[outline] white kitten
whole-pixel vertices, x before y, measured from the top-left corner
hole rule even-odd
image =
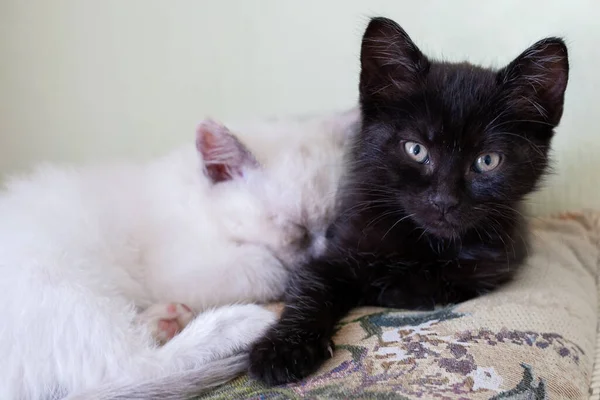
[[[220,307],[232,303],[265,302],[279,298],[284,290],[288,268],[318,248],[333,207],[333,197],[341,169],[342,146],[358,115],[354,112],[298,121],[274,121],[249,127],[244,141],[255,142],[252,154],[224,126],[206,120],[198,129],[196,144],[144,165],[125,164],[71,169],[43,166],[32,175],[8,181],[0,202],[0,356],[3,366],[0,376],[0,399],[53,399],[84,392],[81,398],[177,398],[227,381],[244,369],[247,361],[243,351],[274,319],[273,314],[254,304]],[[191,309],[203,312],[192,321]]]

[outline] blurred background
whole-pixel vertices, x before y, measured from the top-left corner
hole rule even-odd
[[[339,110],[352,107],[357,101],[359,41],[370,16],[389,16],[403,26],[426,54],[450,60],[465,59],[488,66],[502,66],[538,39],[552,35],[565,36],[570,49],[571,74],[564,117],[555,141],[556,174],[550,179],[549,188],[533,197],[533,208],[537,214],[584,207],[600,208],[600,101],[600,0],[548,1],[422,0],[418,1],[284,0],[0,0],[0,176],[23,169],[38,161],[78,162],[116,158],[149,158],[193,138],[195,125],[204,117],[211,116],[226,121]]]

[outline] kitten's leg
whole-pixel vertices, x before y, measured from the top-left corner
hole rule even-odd
[[[441,281],[444,283],[442,287],[438,292],[436,301],[440,303],[457,303],[469,300],[492,291],[511,280],[521,265],[521,260],[517,261],[514,260],[510,261],[505,260],[501,261],[480,259],[476,260],[471,259],[465,260],[463,259],[450,266],[440,270]]]
[[[371,266],[369,271],[371,284],[366,287],[363,300],[364,305],[417,310],[432,310],[435,306],[440,285],[439,273],[429,265],[420,264],[416,267],[408,268],[402,266],[386,265]]]
[[[143,311],[139,314],[137,319],[138,323],[146,325],[154,338],[159,344],[163,344],[172,339],[177,334],[182,331],[194,317],[194,313],[187,305],[180,303],[165,303],[163,304],[154,304]]]
[[[226,357],[249,350],[251,344],[263,334],[276,320],[275,314],[261,306],[253,304],[226,306],[203,312],[191,321],[186,328],[163,346],[156,351],[160,363],[172,371],[182,371],[201,366],[209,361]]]
[[[438,266],[440,280],[443,284],[437,295],[436,301],[440,303],[457,303],[465,301],[489,292],[510,281],[523,264],[528,254],[526,238],[522,234],[515,239],[508,237],[504,239],[499,236],[493,241],[484,246],[478,241],[471,245],[462,247],[457,259]],[[506,248],[505,239],[510,241],[510,246]]]
[[[147,398],[164,397],[158,394],[162,390],[172,395],[187,388],[177,386],[178,380],[172,381],[178,377],[184,377],[190,382],[186,383],[199,389],[198,385],[191,385],[191,382],[199,382],[208,386],[231,379],[240,374],[248,368],[248,357],[243,355],[249,350],[250,346],[275,320],[275,314],[257,304],[226,306],[220,308],[203,312],[191,321],[186,328],[163,346],[159,347],[147,344],[145,349],[134,351],[124,348],[132,352],[124,354],[128,363],[119,364],[118,376],[103,380],[108,386],[104,387],[112,396],[85,395],[86,391],[78,390],[86,398],[112,398],[134,384],[146,381],[159,382],[164,378],[173,377],[170,382],[170,386],[156,388],[151,385],[147,388],[140,388],[141,392],[136,392],[136,398]],[[194,371],[206,371],[207,366],[211,368],[210,373],[192,380]],[[78,389],[92,389],[99,385],[86,385]],[[133,335],[127,339],[135,341],[141,339]],[[188,372],[193,375],[179,375]],[[171,398],[188,398],[183,396]]]
[[[59,285],[48,281],[47,275],[39,273],[32,280],[29,268],[13,269],[6,280],[0,281],[0,293],[7,293],[18,307],[6,307],[0,311],[4,323],[0,328],[0,337],[12,339],[0,341],[0,357],[7,367],[0,376],[0,398],[13,399],[19,398],[44,399],[54,393],[59,397],[114,381],[131,382],[162,377],[205,365],[212,360],[249,350],[250,345],[262,334],[275,319],[274,314],[258,306],[252,305],[231,306],[204,313],[193,321],[178,335],[162,347],[157,347],[146,327],[135,323],[136,311],[128,300],[96,289],[109,286],[109,281],[70,284],[66,280]],[[223,371],[219,376],[233,376],[247,368],[247,358],[243,357]],[[15,290],[22,287],[28,290]]]
[[[5,307],[0,313],[4,322],[0,330],[0,337],[13,339],[0,341],[0,357],[7,368],[0,375],[0,399],[42,399],[53,398],[52,393],[57,396],[92,387],[107,381],[134,376],[152,368],[160,368],[160,364],[153,362],[147,369],[138,358],[137,354],[148,354],[155,345],[145,329],[132,323],[136,313],[134,307],[125,299],[118,296],[105,296],[96,288],[109,286],[107,281],[85,284],[80,280],[71,285],[67,276],[58,285],[49,278],[50,274],[39,273],[31,268],[15,268],[10,278],[0,283],[0,293],[10,293],[11,302],[19,306]],[[15,290],[24,287],[28,290]]]
[[[394,269],[387,266],[374,269],[375,274],[372,278],[373,284],[368,287],[365,293],[365,304],[386,307],[411,309],[416,310],[432,310],[436,304],[455,304],[469,300],[494,289],[498,286],[510,280],[516,269],[507,269],[506,263],[499,263],[495,261],[475,260],[454,260],[450,262],[444,262],[424,264],[408,269]]]
[[[202,313],[189,324],[184,330],[165,345],[159,348],[155,347],[143,357],[139,357],[137,371],[146,371],[132,378],[127,377],[123,379],[110,381],[101,387],[79,392],[73,399],[150,399],[158,398],[181,399],[194,398],[209,389],[224,383],[242,373],[248,368],[247,350],[252,342],[268,328],[275,320],[275,314],[262,307],[250,304],[223,307]]]
[[[250,373],[252,377],[271,385],[297,381],[311,374],[328,358],[332,356],[332,337],[335,325],[347,312],[357,304],[360,297],[360,286],[350,266],[317,260],[297,271],[292,277],[289,284],[285,307],[280,320],[252,347],[250,355]]]

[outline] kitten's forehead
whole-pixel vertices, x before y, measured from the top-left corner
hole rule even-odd
[[[429,90],[438,89],[443,97],[450,96],[456,100],[455,96],[459,95],[463,101],[473,101],[480,100],[482,96],[494,92],[498,86],[495,72],[469,63],[433,63],[427,75],[427,85]]]
[[[442,63],[432,65],[426,80],[427,101],[437,103],[446,116],[456,120],[468,118],[486,106],[498,91],[498,85],[495,72],[467,63],[454,64]]]
[[[428,124],[424,133],[428,140],[440,144],[451,145],[454,150],[456,146],[471,144],[484,138],[480,135],[485,132],[485,127],[492,121],[496,114],[499,88],[496,72],[491,70],[467,63],[433,63],[425,81],[425,89],[422,93],[421,103],[423,102],[421,109],[426,111],[423,122]]]

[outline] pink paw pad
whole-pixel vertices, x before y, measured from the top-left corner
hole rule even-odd
[[[193,319],[194,313],[187,305],[179,303],[169,303],[165,304],[158,304],[151,306],[142,312],[139,317],[142,322],[148,324],[151,332],[155,340],[160,344],[164,344],[170,340],[185,328],[189,322]]]

